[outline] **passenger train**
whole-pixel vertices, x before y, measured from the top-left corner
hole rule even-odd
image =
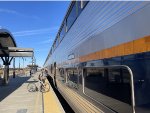
[[[58,90],[66,100],[76,113],[82,113],[144,113],[150,113],[150,2],[148,1],[86,1],[71,1],[70,5],[63,20],[46,60],[43,66],[48,69],[50,74],[57,85]]]

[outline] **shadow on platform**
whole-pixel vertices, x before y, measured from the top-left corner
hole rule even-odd
[[[53,82],[53,80],[51,76],[46,77],[48,78],[48,80],[52,87],[54,91],[60,102],[66,113],[75,113],[68,103],[67,102],[59,92],[56,88]]]
[[[31,77],[25,77],[21,76],[23,77],[16,76],[15,78],[10,77],[10,79],[8,85],[0,85],[0,102],[8,96],[17,89],[25,82]]]
[[[33,80],[31,81],[27,81],[24,83],[37,83],[39,81],[37,80]]]

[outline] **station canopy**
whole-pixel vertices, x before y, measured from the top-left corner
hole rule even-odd
[[[31,48],[18,48],[14,39],[12,35],[8,30],[4,29],[0,29],[0,57],[32,57],[33,55],[33,49]]]

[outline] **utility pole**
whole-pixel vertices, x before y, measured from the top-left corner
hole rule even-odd
[[[24,67],[24,58],[22,56],[23,62],[23,69]]]

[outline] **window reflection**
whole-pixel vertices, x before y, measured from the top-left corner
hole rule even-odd
[[[75,69],[71,69],[73,70],[68,70],[68,77],[66,78],[68,78],[67,82],[68,80],[68,84],[67,85],[72,88],[77,89],[78,89],[79,80],[78,75],[78,71]]]
[[[107,106],[113,108],[115,111],[123,113],[125,112],[122,110],[126,110],[126,112],[132,112],[131,105],[131,95],[130,80],[130,76],[127,70],[118,68],[116,69],[89,69],[87,70],[87,74],[85,78],[85,93],[93,98],[98,101],[101,102]],[[122,73],[125,72],[125,74]]]

